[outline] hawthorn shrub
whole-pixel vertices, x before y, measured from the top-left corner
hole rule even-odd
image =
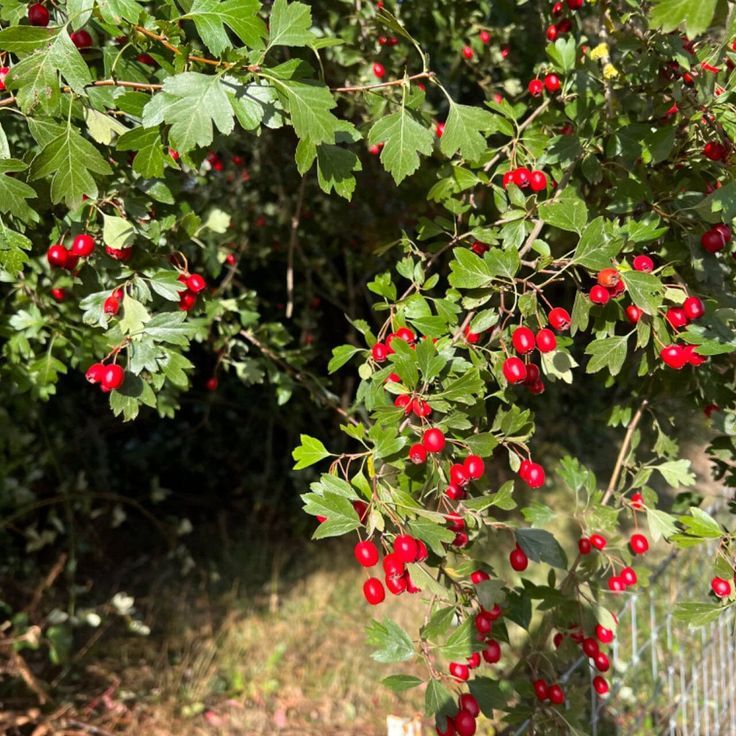
[[[694,624],[708,622],[735,600],[733,536],[697,505],[678,515],[659,508],[656,488],[688,486],[695,478],[676,441],[705,411],[718,433],[710,447],[720,477],[733,486],[733,221],[736,209],[730,163],[736,123],[731,95],[735,29],[732,3],[703,0],[520,2],[303,2],[82,0],[29,4],[0,2],[3,96],[0,100],[0,263],[4,283],[2,389],[8,406],[51,398],[64,374],[85,375],[90,403],[105,398],[115,416],[132,421],[142,411],[173,419],[195,371],[194,352],[207,355],[209,392],[229,373],[249,386],[267,383],[281,405],[300,387],[344,422],[330,452],[309,427],[294,452],[297,470],[331,459],[303,497],[306,512],[317,518],[316,538],[353,534],[356,560],[367,572],[363,595],[378,607],[387,595],[421,594],[428,608],[416,639],[388,619],[367,629],[380,662],[426,661],[426,711],[442,734],[473,734],[479,712],[511,724],[530,719],[537,728],[566,733],[584,723],[587,692],[562,688],[557,679],[582,649],[599,672],[593,687],[603,697],[620,596],[647,578],[639,561],[660,538],[685,546],[721,539],[709,602],[682,603],[677,614]],[[594,446],[571,452],[564,425],[574,415],[595,442],[619,428],[621,450],[603,482],[590,469]],[[546,434],[570,452],[551,468],[540,462],[536,440]],[[567,489],[565,506],[551,508],[542,498],[553,477]],[[565,549],[552,531],[563,521],[576,530],[577,548]],[[425,682],[399,673],[384,682],[399,691]],[[501,549],[509,564],[493,568],[482,558],[487,549]],[[345,333],[326,367],[318,348]],[[363,284],[377,300],[369,310]]]

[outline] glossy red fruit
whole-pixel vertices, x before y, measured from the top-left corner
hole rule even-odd
[[[654,262],[650,256],[641,254],[643,255],[637,255],[633,260],[633,266],[634,270],[648,273],[654,271]]]
[[[375,361],[379,363],[383,362],[387,359],[388,355],[388,351],[386,347],[383,343],[377,343],[372,346],[371,351],[372,356]]]
[[[205,279],[201,275],[197,274],[190,274],[186,279],[186,285],[189,290],[194,293],[198,294],[204,290],[207,285]]]
[[[476,455],[469,455],[464,461],[463,466],[469,478],[475,480],[479,479],[483,476],[485,469],[484,462],[482,458]]]
[[[458,736],[473,736],[476,732],[476,723],[475,719],[471,713],[465,710],[461,710],[454,716],[454,723],[457,735]]]
[[[481,662],[481,656],[479,652],[475,652],[467,658],[466,661],[470,669],[474,669],[480,666]]]
[[[592,546],[596,549],[600,551],[606,547],[607,543],[606,538],[601,535],[596,533],[590,536],[590,542]]]
[[[406,572],[402,576],[386,576],[385,581],[386,586],[393,595],[399,595],[406,591],[408,586],[408,582]]]
[[[513,171],[513,180],[515,184],[519,187],[523,189],[528,188],[530,184],[531,171],[527,168],[523,167],[519,167]]]
[[[601,672],[607,672],[610,668],[610,661],[608,656],[604,652],[600,652],[594,657],[594,662],[596,669]]]
[[[702,317],[705,313],[705,306],[703,302],[700,298],[693,296],[686,298],[682,306],[686,316],[689,320],[694,321]]]
[[[711,589],[716,596],[720,598],[725,598],[730,596],[732,588],[729,581],[719,577],[714,577],[711,582]]]
[[[535,338],[537,349],[542,353],[548,353],[554,351],[557,346],[556,338],[553,332],[547,328],[543,328],[537,332]]]
[[[62,245],[56,244],[49,247],[47,251],[47,258],[48,262],[52,267],[59,268],[66,268],[69,261],[69,251]]]
[[[537,463],[530,463],[526,470],[525,474],[521,476],[530,488],[535,489],[544,485],[545,479],[545,472],[542,466]]]
[[[502,184],[504,188],[508,188],[508,187],[514,180],[514,171],[508,171],[503,174]]]
[[[528,84],[528,90],[533,97],[538,97],[542,95],[544,90],[544,83],[539,79],[532,79]]]
[[[518,572],[524,571],[528,566],[528,557],[518,544],[510,553],[509,558],[510,563],[513,569]]]
[[[629,545],[631,550],[634,555],[643,555],[648,551],[649,547],[648,539],[642,534],[637,533],[632,535],[629,541]]]
[[[487,44],[491,41],[491,33],[484,29],[479,32],[479,38],[480,40],[484,45]]]
[[[624,581],[618,576],[611,576],[607,582],[608,587],[610,591],[616,593],[621,592],[626,588]]]
[[[414,399],[412,403],[411,409],[414,414],[418,417],[422,418],[431,415],[432,411],[430,406],[427,402],[420,399]]]
[[[467,665],[462,663],[455,662],[451,662],[449,666],[449,671],[452,676],[456,679],[460,681],[467,681],[469,677],[469,669]]]
[[[95,247],[95,242],[92,236],[85,234],[76,235],[71,248],[71,253],[78,257],[87,257],[91,255]]]
[[[557,684],[552,684],[548,689],[548,695],[550,702],[556,705],[560,705],[564,704],[565,700],[565,694],[563,689]]]
[[[413,332],[409,328],[405,327],[400,327],[395,333],[394,337],[404,341],[405,342],[410,345],[414,344],[416,337]]]
[[[459,705],[460,709],[467,711],[476,719],[480,714],[480,707],[475,697],[469,693],[463,693],[459,699]]]
[[[76,47],[81,50],[92,47],[93,43],[92,37],[86,30],[82,29],[70,34],[70,38]]]
[[[666,320],[673,328],[678,329],[687,325],[689,321],[684,309],[681,307],[673,307],[668,308],[666,315]]]
[[[49,25],[50,18],[48,10],[40,3],[33,3],[28,10],[28,18],[31,25],[41,27],[45,27]]]
[[[535,192],[546,190],[548,183],[546,175],[541,171],[537,170],[533,170],[530,175],[529,182],[530,188]]]
[[[103,306],[103,311],[105,314],[114,315],[118,314],[121,305],[119,299],[114,296],[110,296],[105,299]]]
[[[627,320],[632,324],[636,324],[642,318],[643,312],[640,308],[633,304],[626,307],[625,312]]]
[[[537,699],[541,702],[545,701],[548,697],[548,686],[545,680],[540,678],[535,680],[532,684]]]
[[[589,293],[589,298],[594,304],[605,305],[610,300],[611,296],[607,288],[596,283],[591,289]]]
[[[494,621],[498,620],[502,615],[502,610],[499,604],[495,603],[492,608],[487,611],[488,616]]]
[[[63,288],[55,287],[50,289],[50,293],[52,297],[55,301],[59,302],[63,302],[67,297],[67,291]]]
[[[394,400],[394,406],[398,408],[404,408],[406,415],[411,411],[412,399],[409,395],[405,394],[399,394]]]
[[[504,361],[502,370],[507,381],[512,384],[516,384],[523,383],[527,377],[527,372],[526,367],[522,361],[517,357],[509,357]]]
[[[436,726],[436,731],[439,736],[456,736],[456,731],[454,725],[453,719],[448,717],[446,720],[446,725],[443,731],[439,726]]]
[[[382,566],[384,571],[387,576],[394,577],[400,576],[404,574],[405,570],[404,564],[395,553],[390,553],[383,558]]]
[[[442,451],[446,444],[446,439],[444,433],[439,428],[432,428],[425,431],[422,438],[422,443],[428,452],[433,453],[437,453]]]
[[[490,246],[480,242],[476,240],[471,247],[471,250],[478,255],[482,256],[490,250]]]
[[[559,36],[559,30],[557,24],[550,24],[546,30],[546,38],[551,42],[555,42]]]
[[[732,231],[728,225],[720,223],[715,225],[713,229],[720,234],[723,238],[726,244],[730,243],[732,240]]]
[[[556,74],[552,73],[545,76],[544,83],[545,88],[549,94],[554,94],[559,92],[561,87],[561,83],[559,78]]]
[[[363,593],[366,600],[370,605],[377,605],[385,600],[385,590],[383,585],[379,579],[372,577],[365,581],[363,588]]]
[[[5,91],[6,87],[5,86],[5,80],[7,76],[10,71],[10,67],[2,66],[0,69],[0,91]]]
[[[467,494],[463,489],[451,483],[447,487],[445,490],[445,495],[452,500],[461,500],[465,498]]]
[[[467,45],[462,48],[462,54],[465,59],[470,60],[474,57],[474,53],[473,48]]]
[[[424,445],[418,443],[411,446],[409,450],[409,458],[412,463],[417,465],[425,463],[427,458],[427,451]]]
[[[576,10],[582,8],[584,3],[584,0],[567,0],[567,4],[570,9],[572,10]]]
[[[568,311],[560,307],[555,307],[549,312],[548,317],[549,323],[555,330],[562,331],[569,329],[571,322],[571,317]]]
[[[572,23],[569,18],[564,18],[557,23],[558,31],[562,34],[570,32],[572,27]]]
[[[377,564],[379,557],[379,553],[375,544],[372,541],[368,540],[357,543],[354,548],[354,554],[355,558],[360,565],[364,567],[371,567]]]
[[[559,648],[562,644],[564,640],[564,636],[562,633],[558,632],[553,636],[553,644],[555,648],[556,649],[560,649]]]
[[[614,640],[615,636],[613,631],[602,626],[603,625],[597,624],[595,630],[596,636],[600,642],[606,644],[610,644]]]
[[[600,650],[598,643],[594,638],[588,637],[583,640],[581,647],[583,651],[587,657],[592,658],[596,656]]]
[[[490,633],[492,629],[493,621],[486,611],[481,611],[475,616],[474,623],[476,629],[479,634],[485,635]]]
[[[101,383],[106,366],[102,363],[94,363],[86,370],[85,377],[88,382],[93,384],[97,384]]]
[[[516,328],[512,334],[512,343],[516,351],[521,354],[526,354],[532,352],[535,346],[535,339],[533,331],[529,328],[521,325],[520,327]]]
[[[636,573],[634,569],[628,566],[621,569],[620,576],[625,585],[628,587],[635,585],[638,581]]]
[[[525,383],[530,385],[535,383],[540,380],[540,372],[539,367],[535,364],[529,363],[531,364],[526,364],[527,372],[527,378],[525,379]]]
[[[500,661],[502,653],[501,646],[497,641],[492,639],[488,641],[486,648],[482,651],[483,659],[490,664],[494,664]]]
[[[105,247],[105,252],[112,258],[120,262],[127,262],[132,255],[133,251],[133,246],[122,248],[113,248],[107,245]]]
[[[416,562],[421,562],[425,561],[428,557],[428,550],[425,543],[421,540],[417,539],[417,551]]]
[[[591,553],[592,549],[592,545],[590,539],[586,537],[583,537],[578,540],[578,547],[580,555],[587,555]]]
[[[470,479],[464,465],[454,464],[450,468],[450,483],[461,488],[465,486],[469,483]]]
[[[617,269],[613,268],[605,268],[598,272],[597,279],[598,284],[604,287],[609,288],[615,287],[620,281],[620,275]]]
[[[599,675],[593,678],[593,684],[594,688],[599,695],[604,695],[609,692],[609,685],[605,678]]]
[[[703,154],[711,160],[715,161],[724,160],[728,155],[728,150],[725,145],[719,142],[711,142],[706,143],[703,149]]]
[[[558,1],[559,2],[555,2],[551,10],[552,17],[557,17],[561,15],[564,9],[563,3]]]
[[[103,389],[109,391],[117,389],[123,385],[125,378],[125,374],[123,369],[120,365],[114,364],[106,365],[104,372],[102,374],[100,383]]]
[[[372,67],[373,74],[379,79],[383,79],[385,76],[385,68],[381,63],[375,62]]]
[[[709,253],[714,254],[723,249],[727,242],[722,231],[714,228],[705,232],[701,235],[700,242],[704,250]]]
[[[408,535],[398,535],[394,541],[393,550],[399,560],[404,563],[412,563],[416,561],[418,551],[417,542],[414,538]]]
[[[208,378],[206,382],[205,387],[208,391],[212,392],[216,391],[219,385],[219,382],[217,376],[213,376]]]
[[[486,572],[482,570],[476,570],[471,573],[471,580],[473,584],[477,585],[485,581],[490,580],[490,575]]]
[[[683,368],[687,361],[687,355],[681,345],[674,344],[663,348],[660,352],[660,357],[667,366],[676,370],[679,370]]]
[[[642,494],[639,492],[635,492],[631,497],[630,502],[633,509],[638,510],[642,509],[644,505],[643,498]]]

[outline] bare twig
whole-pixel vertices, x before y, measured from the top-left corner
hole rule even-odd
[[[432,71],[418,73],[405,78],[398,79],[386,82],[377,83],[368,85],[362,85],[339,87],[331,88],[331,92],[343,92],[348,93],[366,91],[370,91],[378,89],[400,86],[404,83],[424,79],[433,79],[435,75]]]
[[[26,608],[26,611],[32,619],[34,613],[38,606],[45,591],[52,587],[57,578],[63,571],[67,561],[67,554],[63,551],[49,572],[36,588],[29,604]]]

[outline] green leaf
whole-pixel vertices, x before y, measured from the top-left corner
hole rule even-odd
[[[574,38],[571,36],[567,38],[558,38],[554,44],[547,44],[545,48],[548,55],[560,70],[566,73],[572,71],[575,66],[576,51],[577,45]]]
[[[696,478],[691,470],[691,460],[683,459],[678,460],[671,460],[654,467],[664,478],[669,485],[674,487],[687,486],[694,485]]]
[[[567,557],[559,542],[548,531],[540,529],[519,529],[514,532],[519,545],[530,559],[536,562],[541,561],[561,569],[567,569]]]
[[[316,36],[309,30],[312,24],[311,8],[302,2],[293,2],[289,3],[285,0],[275,0],[270,17],[268,47],[279,46],[290,46],[295,47],[308,45]]]
[[[690,603],[680,603],[675,606],[673,614],[675,619],[685,622],[692,628],[696,628],[705,626],[717,620],[725,609],[717,604],[689,602]]]
[[[116,25],[120,25],[121,21],[125,20],[133,24],[137,23],[143,10],[142,6],[135,0],[96,0],[97,7],[103,19],[107,22]]]
[[[143,304],[126,293],[122,302],[123,315],[118,324],[118,326],[122,333],[126,335],[133,335],[139,333],[143,330],[145,323],[149,321],[151,317],[148,311]]]
[[[214,55],[219,56],[226,50],[233,48],[224,25],[226,25],[236,34],[245,45],[252,48],[259,47],[266,34],[266,25],[257,15],[260,9],[260,3],[256,0],[194,0],[188,13],[182,17],[192,19],[199,34],[205,44]]]
[[[21,234],[9,229],[0,220],[0,268],[15,278],[20,272],[25,264],[29,261],[29,257],[26,251],[30,251],[32,244],[28,238]]]
[[[342,496],[326,492],[322,494],[309,493],[302,496],[304,503],[304,512],[314,516],[323,516],[327,519],[319,525],[313,535],[313,540],[335,536],[340,536],[352,531],[360,526],[360,520],[350,500]]]
[[[676,519],[668,513],[660,510],[647,508],[647,519],[652,539],[655,542],[662,538],[668,539],[677,532]]]
[[[51,28],[26,25],[19,25],[0,30],[0,48],[12,53],[23,55],[43,48],[47,48],[56,36],[61,32],[61,28]]]
[[[587,221],[588,213],[586,205],[582,200],[575,198],[561,198],[560,200],[541,203],[538,208],[540,217],[545,224],[564,230],[582,233]]]
[[[594,373],[606,368],[613,377],[619,373],[625,361],[627,354],[627,336],[613,336],[595,340],[587,345],[585,352],[586,354],[591,356],[586,368],[586,373]]]
[[[292,457],[296,462],[294,469],[299,470],[310,466],[330,456],[331,455],[320,440],[313,438],[308,435],[302,434],[300,437],[300,445],[292,451]]]
[[[635,271],[627,271],[620,274],[631,300],[646,313],[650,315],[656,315],[663,300],[664,288],[661,282],[657,277],[650,273]]]
[[[517,250],[502,250],[498,248],[494,248],[485,255],[485,260],[493,276],[512,280],[521,266],[520,256]]]
[[[136,234],[133,224],[129,221],[117,216],[105,215],[103,217],[103,237],[105,244],[115,249],[119,249],[127,247],[134,241]]]
[[[470,691],[477,701],[482,713],[489,718],[493,718],[493,710],[505,710],[507,707],[507,700],[501,690],[499,683],[487,677],[474,677],[469,684]]]
[[[477,647],[478,642],[475,631],[473,618],[469,617],[464,620],[451,634],[444,645],[440,649],[441,656],[449,661],[463,661],[472,654]]]
[[[177,312],[159,312],[145,324],[145,334],[159,342],[186,347],[197,328],[195,323],[187,320],[187,313]]]
[[[420,154],[427,156],[432,153],[434,139],[432,133],[414,118],[408,110],[403,105],[400,110],[383,117],[376,121],[369,132],[368,141],[371,146],[380,143],[384,144],[381,154],[380,159],[385,169],[393,176],[394,181],[398,184],[417,170],[420,164]]]
[[[421,633],[423,639],[433,642],[440,638],[444,637],[452,624],[455,614],[455,607],[441,608],[434,612],[426,625],[422,629]]]
[[[62,134],[50,141],[34,159],[31,165],[30,178],[34,180],[47,177],[51,177],[51,198],[54,203],[64,202],[71,207],[78,206],[85,194],[93,199],[97,198],[98,191],[96,182],[92,174],[109,175],[111,170],[108,164],[95,147],[78,133],[69,125]]]
[[[717,539],[724,536],[724,531],[719,523],[711,516],[706,512],[699,508],[695,507],[689,509],[691,516],[680,516],[679,521],[688,535],[706,539]]]
[[[656,28],[660,28],[666,33],[673,31],[680,27],[684,27],[688,38],[693,38],[705,32],[709,27],[715,12],[717,0],[656,0],[650,12],[650,24]]]
[[[148,128],[139,127],[128,131],[119,137],[116,148],[121,151],[135,151],[136,155],[133,161],[133,170],[145,178],[158,178],[163,177],[167,158],[159,132],[156,128]]]
[[[423,680],[417,677],[409,675],[400,675],[392,675],[387,677],[382,680],[382,684],[393,691],[398,692],[403,692],[423,684]]]
[[[409,526],[413,535],[424,541],[431,550],[440,556],[444,556],[446,551],[443,545],[451,543],[455,536],[454,532],[444,526],[426,519],[417,519],[409,522]]]
[[[488,262],[467,248],[454,248],[454,258],[450,264],[451,273],[448,280],[451,286],[458,288],[479,288],[487,286],[492,281],[492,271]]]
[[[450,100],[449,112],[440,144],[440,149],[445,156],[452,157],[458,150],[465,159],[476,162],[487,149],[487,141],[483,133],[495,130],[495,116],[490,112],[479,107],[458,104]]]
[[[401,626],[390,619],[385,619],[383,624],[375,620],[366,626],[367,643],[376,650],[371,653],[372,658],[376,661],[383,663],[401,662],[411,660],[415,655],[413,643],[411,639]]]
[[[27,170],[27,164],[16,159],[7,158],[0,160],[0,212],[9,213],[22,220],[27,221],[37,220],[38,216],[28,205],[26,200],[37,197],[36,191],[26,183],[10,175],[11,174]]]
[[[605,222],[601,216],[593,220],[585,229],[573,255],[573,262],[586,268],[597,270],[610,267],[613,259],[618,253],[623,245],[619,239],[613,240],[609,237],[604,228]]]
[[[361,352],[361,349],[351,345],[344,345],[333,348],[332,357],[328,364],[328,373],[331,374],[335,372],[344,365],[355,355]]]
[[[432,679],[428,684],[425,694],[425,713],[427,716],[444,715],[454,715],[456,708],[454,698],[451,692],[443,685],[441,681]]]
[[[73,29],[77,30],[85,26],[90,20],[95,4],[94,0],[67,0],[67,10],[70,24]]]
[[[317,148],[317,165],[318,183],[321,189],[328,194],[333,190],[345,199],[350,200],[355,189],[356,183],[354,172],[362,170],[362,165],[357,155],[352,151],[340,146],[331,144],[320,144]]]
[[[208,146],[213,142],[213,123],[222,134],[229,135],[234,129],[234,114],[224,82],[219,76],[202,74],[195,72],[185,72],[166,78],[162,91],[155,95],[145,107],[143,113],[143,126],[147,128],[155,127],[164,122],[170,125],[169,137],[172,147],[182,154],[198,147]]]

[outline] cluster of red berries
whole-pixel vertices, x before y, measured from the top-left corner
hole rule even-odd
[[[502,183],[504,188],[508,188],[511,183],[522,189],[530,189],[535,192],[543,191],[547,189],[548,181],[545,173],[539,170],[533,170],[523,167],[518,168],[508,171],[503,175]]]
[[[705,251],[711,254],[715,254],[723,249],[732,242],[733,238],[731,228],[724,224],[719,223],[702,234],[700,241],[701,245]]]
[[[400,535],[395,538],[392,552],[384,556],[382,565],[384,572],[385,585],[393,595],[398,595],[404,592],[415,593],[420,592],[420,588],[414,585],[406,568],[406,564],[422,562],[428,558],[428,552],[426,546],[422,540],[416,539],[408,535]],[[372,541],[368,540],[357,543],[354,549],[354,555],[359,564],[366,568],[374,567],[379,562],[379,550]],[[384,585],[378,577],[371,577],[363,584],[363,594],[369,604],[377,605],[386,599]]]
[[[86,372],[85,376],[88,382],[92,384],[99,384],[103,392],[108,393],[113,390],[118,389],[123,385],[125,378],[125,373],[123,368],[119,365],[114,363],[106,364],[99,362],[90,366]]]
[[[568,18],[561,18],[561,19],[549,25],[546,30],[546,37],[548,41],[554,42],[562,35],[569,33],[572,28],[572,21]],[[553,18],[560,18],[563,14],[565,10],[565,6],[572,11],[582,8],[584,0],[566,0],[566,3],[558,1],[554,3],[551,10],[551,14]]]
[[[712,142],[712,141],[705,144],[703,148],[703,155],[710,160],[715,161],[725,161],[729,155],[729,149],[723,142]]]
[[[557,94],[561,88],[561,82],[558,76],[554,73],[550,73],[545,76],[543,80],[538,78],[532,79],[528,84],[528,92],[534,97],[539,97],[543,94],[545,90],[550,94]]]
[[[601,644],[608,645],[613,642],[615,635],[613,631],[597,624],[595,628],[595,636],[590,635],[586,636],[581,626],[573,625],[565,632],[557,632],[553,639],[554,646],[559,649],[566,635],[580,647],[584,655],[590,659],[598,672],[605,673],[610,670],[611,664],[608,654],[601,649]],[[609,684],[603,676],[597,675],[593,681],[594,688],[599,695],[606,695],[609,690]]]
[[[607,581],[607,586],[611,592],[620,593],[639,582],[635,570],[629,566],[624,566],[618,575],[611,575]],[[595,533],[588,537],[582,537],[578,542],[578,548],[581,555],[589,555],[593,548],[601,552],[607,545],[607,540],[603,535]],[[649,548],[648,539],[643,534],[634,533],[629,540],[629,549],[633,555],[638,556],[645,554]],[[638,498],[632,497],[632,506],[636,507],[642,504],[640,493]]]
[[[395,351],[391,343],[396,339],[405,341],[411,347],[415,346],[416,337],[412,331],[406,327],[402,327],[386,336],[385,342],[378,342],[373,345],[371,349],[371,353],[374,360],[378,363],[382,363],[386,361],[389,355],[393,354]]]
[[[549,684],[546,680],[538,677],[532,684],[537,699],[541,702],[548,701],[554,705],[561,705],[565,703],[566,697],[564,690],[558,683]]]
[[[201,275],[197,274],[181,273],[177,279],[187,287],[179,293],[179,309],[183,311],[190,311],[196,304],[198,296],[207,286],[205,279]]]
[[[451,717],[447,717],[445,728],[436,727],[437,734],[440,736],[474,736],[477,729],[476,720],[480,713],[480,707],[475,697],[469,693],[464,693],[459,697],[458,704],[458,711]]]
[[[589,293],[589,298],[593,304],[604,305],[608,303],[610,299],[619,297],[625,290],[625,285],[616,268],[607,268],[601,270],[597,275],[597,282],[591,289]],[[644,267],[636,270],[646,270]]]
[[[120,309],[122,298],[123,300],[123,290],[117,287],[105,300],[103,304],[103,311],[104,313],[112,316],[117,315]]]
[[[394,36],[386,37],[388,36],[380,35],[377,40],[379,46],[384,47],[389,46],[387,47],[392,47],[398,45],[399,41],[398,37]]]
[[[62,268],[71,271],[75,270],[78,264],[80,258],[87,258],[94,252],[95,246],[95,242],[92,236],[85,234],[80,234],[74,238],[71,248],[67,249],[63,244],[55,244],[49,247],[47,251],[47,259],[50,265],[55,268]]]

